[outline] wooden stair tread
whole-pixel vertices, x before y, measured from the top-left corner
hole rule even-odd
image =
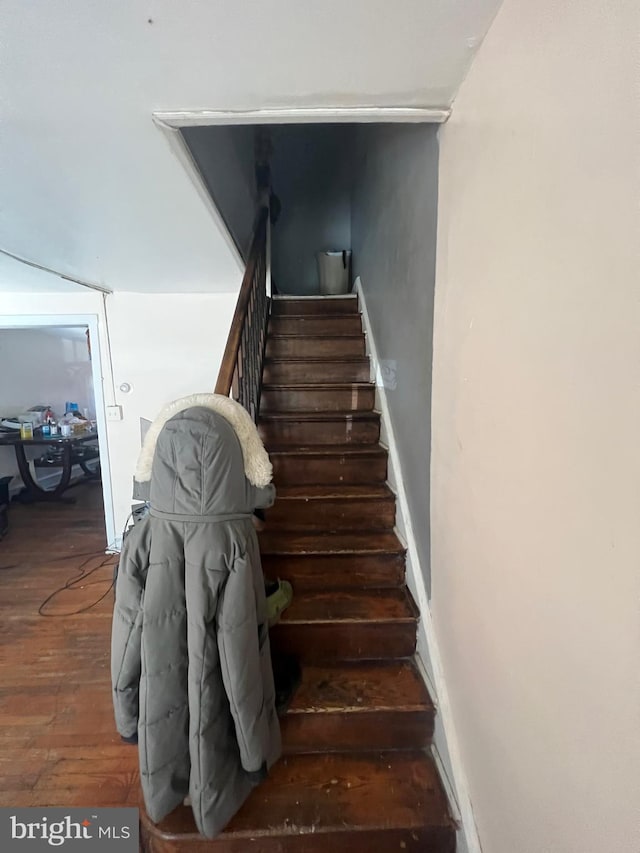
[[[319,333],[312,333],[308,331],[304,334],[274,334],[272,329],[267,338],[266,357],[305,357],[310,356],[335,358],[345,356],[365,356],[365,337],[361,332],[353,334],[343,330],[342,334]]]
[[[299,294],[277,293],[272,296],[272,300],[277,303],[299,302],[304,303],[310,303],[314,302],[323,304],[326,303],[357,301],[357,293],[352,292],[341,294],[323,294],[319,293],[309,294]]]
[[[344,662],[333,665],[306,665],[303,669],[301,683],[285,716],[290,716],[309,713],[366,713],[379,710],[408,711],[412,710],[433,712],[434,707],[423,681],[412,663],[406,660]]]
[[[310,303],[314,302],[323,304],[326,303],[340,302],[357,301],[357,293],[352,292],[341,294],[323,294],[319,293],[309,294],[301,294],[277,293],[272,296],[272,300],[277,303],[299,302],[304,303]]]
[[[309,421],[320,422],[333,421],[341,419],[363,421],[379,421],[380,415],[378,411],[371,411],[345,410],[343,411],[337,410],[335,411],[281,411],[265,412],[260,414],[258,423],[265,421]]]
[[[305,315],[289,315],[271,316],[269,323],[269,331],[273,336],[284,335],[294,335],[304,337],[308,335],[319,336],[341,336],[348,335],[353,336],[363,334],[360,314],[345,314],[326,316],[309,314]]]
[[[307,321],[312,322],[320,320],[321,321],[338,319],[339,320],[361,320],[361,314],[356,310],[343,312],[338,315],[322,315],[310,314],[305,312],[299,313],[288,313],[285,315],[271,314],[272,318],[282,321],[294,320],[297,321]],[[350,306],[354,308],[357,306]]]
[[[351,623],[362,622],[374,622],[378,624],[386,622],[414,622],[417,615],[415,605],[405,588],[387,588],[385,589],[354,590],[342,589],[311,591],[295,596],[290,606],[283,614],[280,621],[281,626],[297,623],[311,624],[345,622]]]
[[[268,446],[269,455],[293,455],[316,456],[323,456],[327,457],[339,455],[344,455],[356,457],[387,456],[387,451],[379,445],[355,445],[346,444],[342,445],[303,445],[299,446],[285,445],[272,445]]]
[[[255,790],[215,842],[208,842],[214,850],[215,844],[236,838],[252,839],[304,835],[308,838],[333,833],[354,833],[355,844],[358,831],[385,830],[395,827],[417,830],[428,826],[455,830],[433,760],[424,750],[394,752],[345,754],[341,753],[293,755],[283,758],[273,767],[267,780]],[[204,841],[197,833],[191,809],[182,805],[154,827],[143,813],[144,826],[154,837],[165,840]],[[320,845],[303,849],[324,849]]]
[[[342,364],[346,363],[363,364],[363,363],[370,364],[368,356],[347,356],[339,358],[330,355],[328,356],[311,356],[307,358],[302,358],[298,356],[269,356],[264,359],[264,365],[278,363],[286,364],[299,363],[307,364],[310,363],[323,365],[336,362]]]
[[[294,357],[270,357],[265,358],[263,369],[263,380],[264,384],[284,382],[291,384],[317,384],[323,386],[330,383],[341,382],[369,382],[371,378],[370,360],[363,355],[338,357],[334,354],[325,353],[324,356],[311,355],[307,358],[303,358],[298,355]]]
[[[373,532],[369,531],[361,533],[353,531],[346,533],[335,533],[328,535],[289,531],[274,531],[267,529],[259,534],[260,548],[262,554],[291,554],[295,555],[312,554],[319,554],[323,555],[349,553],[363,555],[385,553],[404,553],[405,549],[393,532]]]
[[[361,382],[345,381],[321,383],[312,383],[305,381],[298,384],[286,382],[264,383],[260,400],[262,412],[277,411],[330,411],[361,410],[372,411],[375,404],[375,385],[370,382]]]
[[[352,447],[363,445],[370,449],[378,444],[380,436],[380,414],[372,408],[356,410],[275,411],[262,413],[258,421],[258,427],[266,448],[279,445],[290,448],[298,446],[324,446],[347,443]]]
[[[277,295],[272,298],[272,315],[279,316],[294,314],[317,314],[330,315],[346,313],[356,313],[358,309],[358,298],[356,294],[325,296],[316,295],[312,296],[297,296]]]
[[[303,485],[298,481],[292,481],[289,486],[280,484],[274,506],[269,511],[269,523],[276,530],[315,532],[322,537],[335,532],[351,530],[356,531],[368,530],[374,532],[393,529],[396,515],[395,495],[385,483],[346,484],[326,483],[321,485],[309,483]],[[276,480],[281,480],[276,471]]]
[[[319,501],[335,499],[352,499],[357,500],[395,498],[395,496],[387,484],[330,484],[322,485],[283,486],[277,489],[277,500],[298,500]]]
[[[405,556],[403,551],[360,554],[356,552],[301,554],[262,553],[262,565],[266,576],[271,579],[280,578],[291,582],[297,594],[309,589],[344,588],[382,588],[403,586],[405,573]]]
[[[269,391],[293,389],[297,391],[312,390],[333,391],[352,390],[368,390],[376,386],[372,382],[342,382],[312,383],[306,382],[304,383],[272,383],[263,385],[263,393]]]
[[[374,482],[383,483],[387,481],[388,454],[384,448],[372,442],[359,444],[355,443],[342,445],[309,443],[305,445],[295,443],[279,445],[266,443],[273,466],[274,481],[278,488],[288,485],[292,486],[304,484],[312,485],[344,483],[355,483],[366,484]]]
[[[268,336],[270,341],[276,342],[280,339],[289,339],[294,338],[307,340],[328,341],[342,341],[348,338],[361,341],[364,337],[362,332],[328,333],[310,333],[303,334],[291,332],[290,333],[279,331],[275,333],[271,331]],[[267,356],[270,357],[282,358],[282,356]]]

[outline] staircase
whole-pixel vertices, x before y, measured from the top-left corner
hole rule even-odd
[[[281,723],[285,755],[215,842],[198,836],[189,808],[180,808],[156,827],[143,816],[143,844],[147,852],[224,853],[387,853],[391,851],[454,853],[455,826],[436,770],[428,750],[434,727],[434,708],[413,660],[418,611],[404,583],[404,549],[394,533],[395,497],[386,482],[388,453],[379,445],[380,427],[356,297],[273,298],[264,368],[259,427],[273,464],[278,497],[260,539],[265,576],[290,580],[294,588],[294,602],[270,635],[273,648],[298,655],[303,665],[303,681]]]

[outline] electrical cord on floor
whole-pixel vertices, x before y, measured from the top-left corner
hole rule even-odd
[[[70,577],[65,584],[53,592],[43,601],[38,610],[38,614],[43,617],[54,618],[73,616],[87,611],[98,605],[111,591],[115,587],[117,576],[118,559],[113,561],[114,557],[119,558],[118,554],[110,554],[98,565],[87,571],[83,570],[94,557],[102,556],[103,552],[93,552],[77,569],[81,574]],[[48,603],[63,591],[75,589],[95,572],[108,565],[114,566],[113,578],[107,590],[95,601],[91,604],[74,611],[59,614],[45,613],[44,609]],[[121,542],[123,542],[127,534],[129,522],[133,515],[132,511],[127,518],[124,525]],[[83,585],[88,586],[104,583],[103,579]]]
[[[84,586],[90,586],[106,582],[104,580],[94,581],[88,584],[83,584],[92,574],[102,568],[108,565],[114,566],[113,555],[110,555],[106,558],[98,565],[86,571],[84,569],[97,554],[93,554],[80,565],[77,570],[81,574],[75,574],[66,581],[64,585],[53,592],[43,601],[38,609],[38,614],[43,617],[52,618],[61,618],[80,614],[91,609],[101,602],[108,595],[115,585],[116,579],[116,574],[115,572],[110,584],[106,591],[96,600],[90,604],[76,610],[63,613],[48,613],[44,612],[45,607],[58,595],[64,591],[77,589],[80,584]]]

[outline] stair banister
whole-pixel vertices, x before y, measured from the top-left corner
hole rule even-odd
[[[260,207],[257,216],[250,251],[220,369],[214,393],[232,397],[243,405],[255,421],[258,415],[267,320],[268,316],[268,299],[266,291],[266,251],[269,211],[267,207]]]

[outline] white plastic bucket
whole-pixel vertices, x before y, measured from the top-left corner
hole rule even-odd
[[[336,295],[347,294],[350,290],[351,250],[319,251],[316,256],[318,267],[320,294],[325,295]]]

